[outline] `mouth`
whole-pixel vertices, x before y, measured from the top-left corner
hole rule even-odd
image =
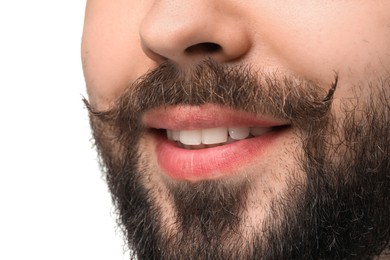
[[[274,145],[276,140],[283,136],[286,130],[290,128],[288,122],[279,121],[267,116],[257,116],[246,112],[238,111],[214,105],[204,105],[200,107],[187,106],[175,107],[170,107],[147,112],[143,118],[143,122],[147,129],[152,142],[157,163],[163,174],[174,180],[187,181],[193,182],[227,177],[233,175],[242,167],[263,158],[272,150],[279,149]]]

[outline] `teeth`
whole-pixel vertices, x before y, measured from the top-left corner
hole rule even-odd
[[[240,140],[244,139],[248,137],[250,133],[250,128],[248,127],[233,127],[228,129],[229,133],[229,135],[232,139],[236,140]]]
[[[169,140],[179,141],[180,139],[180,131],[167,130],[167,136]]]
[[[167,137],[169,140],[173,140],[173,134],[172,130],[167,130]]]
[[[180,131],[180,142],[185,145],[200,145],[202,142],[202,130],[182,130],[184,131]]]
[[[256,136],[254,137],[262,135],[270,131],[272,129],[270,128],[264,128],[258,127],[254,127],[250,129],[250,131],[251,135]]]
[[[217,127],[219,128],[214,128],[198,130],[167,130],[167,136],[169,140],[177,141],[181,143],[182,147],[186,149],[196,149],[212,147],[218,145],[230,143],[234,142],[238,140],[242,140],[247,138],[251,136],[260,136],[270,131],[273,128],[261,127]]]
[[[181,140],[180,139],[180,131],[172,131],[172,140],[177,141]]]
[[[228,137],[228,133],[227,128],[220,127],[222,128],[203,129],[202,132],[202,144],[214,144],[223,143],[227,141]]]

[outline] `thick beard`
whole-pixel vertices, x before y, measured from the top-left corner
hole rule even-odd
[[[345,106],[343,116],[334,117],[331,112],[331,102],[338,80],[330,87],[328,94],[321,92],[321,88],[309,82],[275,75],[252,74],[248,68],[225,68],[209,60],[198,66],[193,73],[182,73],[170,63],[163,65],[126,90],[111,110],[103,112],[96,111],[89,105],[92,127],[96,144],[119,217],[119,221],[128,240],[129,247],[139,259],[344,259],[353,258],[366,259],[379,255],[389,245],[390,235],[390,171],[389,90],[388,82],[377,86],[364,104],[361,98],[356,98],[358,107]],[[140,121],[142,114],[152,108],[173,105],[201,105],[207,103],[222,104],[226,106],[260,114],[264,113],[288,120],[298,130],[305,156],[297,158],[297,163],[305,173],[305,184],[300,184],[292,178],[288,192],[272,201],[272,210],[247,241],[239,232],[247,196],[253,187],[245,181],[233,184],[220,181],[210,181],[168,185],[169,194],[173,199],[173,207],[179,228],[174,234],[167,234],[162,211],[159,207],[157,191],[146,188],[147,177],[154,173],[150,171],[143,152],[137,148],[145,130]],[[258,235],[257,230],[266,230]]]
[[[300,194],[294,193],[298,197],[293,208],[289,205],[286,211],[286,200],[283,199],[275,203],[274,217],[280,216],[283,221],[281,225],[273,225],[273,229],[282,231],[269,233],[266,259],[372,259],[377,256],[389,258],[390,224],[390,126],[389,121],[390,103],[389,82],[382,82],[375,86],[370,86],[372,91],[368,97],[360,97],[343,104],[341,116],[337,120],[333,115],[329,118],[326,127],[321,131],[307,135],[302,139],[305,156],[301,161],[302,168],[306,172],[307,182],[304,191]]]

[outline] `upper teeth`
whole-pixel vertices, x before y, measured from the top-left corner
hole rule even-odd
[[[237,140],[241,140],[246,138],[250,135],[255,136],[259,136],[269,132],[272,128],[262,127],[228,127],[230,128],[223,127],[214,128],[197,130],[183,130],[179,131],[171,130],[167,130],[167,135],[169,140],[179,141],[185,145],[218,144],[227,142],[230,139]]]

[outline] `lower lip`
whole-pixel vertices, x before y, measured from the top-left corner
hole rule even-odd
[[[214,179],[229,176],[233,174],[239,168],[262,156],[279,136],[283,133],[285,129],[281,129],[267,133],[261,136],[234,142],[226,145],[195,150],[189,150],[177,147],[176,143],[167,139],[163,134],[156,134],[156,150],[157,160],[160,167],[166,175],[175,180],[192,181],[196,181]]]

